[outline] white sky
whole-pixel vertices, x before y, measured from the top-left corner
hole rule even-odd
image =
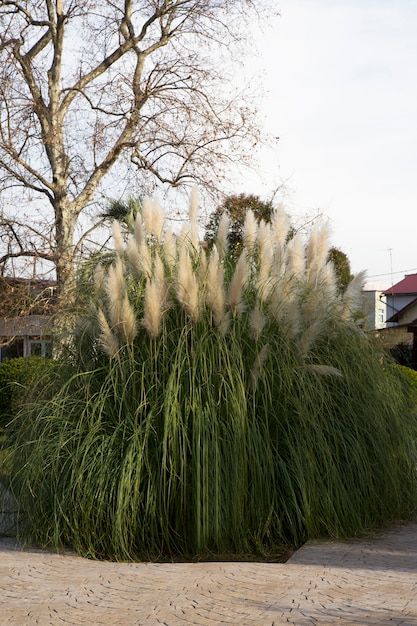
[[[330,219],[333,244],[348,254],[353,272],[367,270],[369,287],[388,288],[391,284],[391,267],[395,283],[405,274],[417,271],[417,0],[279,0],[281,15],[262,36],[259,45],[268,93],[264,101],[267,129],[281,138],[276,151],[265,156],[263,168],[270,192],[277,180],[286,180],[291,193],[286,205],[290,215],[320,209]],[[262,193],[262,186],[251,191]]]

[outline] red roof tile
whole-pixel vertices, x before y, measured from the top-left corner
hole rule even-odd
[[[417,274],[411,274],[405,276],[402,280],[395,284],[391,287],[384,291],[384,295],[393,295],[406,294],[417,294]]]

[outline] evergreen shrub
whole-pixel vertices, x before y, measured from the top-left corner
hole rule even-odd
[[[6,427],[16,414],[24,400],[28,397],[39,378],[45,374],[47,370],[53,367],[53,361],[39,356],[29,356],[10,359],[5,359],[0,365],[0,427]]]

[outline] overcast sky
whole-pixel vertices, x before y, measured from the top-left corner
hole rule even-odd
[[[290,194],[287,204],[290,213],[302,213],[320,208],[330,220],[333,234],[332,243],[348,254],[353,271],[368,270],[368,286],[387,288],[391,285],[391,269],[394,282],[398,282],[405,273],[417,272],[417,0],[279,0],[281,16],[261,38],[259,46],[264,68],[264,84],[268,91],[264,104],[268,130],[280,138],[276,152],[267,154],[263,168],[269,181],[286,179]]]

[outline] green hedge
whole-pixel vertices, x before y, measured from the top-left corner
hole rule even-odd
[[[53,367],[54,363],[53,359],[47,359],[37,356],[31,356],[26,358],[22,357],[10,359],[6,359],[0,365],[0,427],[5,427],[14,417],[36,381]]]
[[[417,403],[417,371],[406,366],[398,365],[398,368],[402,373],[405,377],[409,383],[412,391],[412,397],[413,401]]]

